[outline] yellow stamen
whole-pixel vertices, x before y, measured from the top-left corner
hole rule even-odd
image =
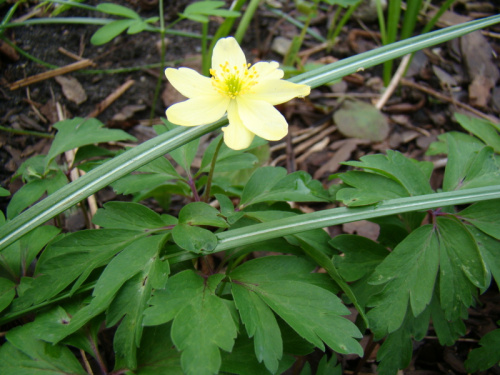
[[[229,62],[225,62],[225,64],[219,64],[220,69],[210,69],[210,73],[212,76],[212,84],[217,91],[222,95],[227,96],[232,99],[249,91],[251,87],[257,84],[258,75],[255,68],[250,68],[251,64],[242,64],[242,70],[235,65],[232,67],[229,66]]]

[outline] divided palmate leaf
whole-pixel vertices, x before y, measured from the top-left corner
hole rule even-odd
[[[342,163],[344,164],[364,169],[368,171],[351,171],[334,175],[331,178],[338,177],[346,184],[353,187],[341,188],[336,195],[336,199],[341,201],[351,207],[373,204],[383,200],[403,197],[420,195],[432,193],[429,182],[433,167],[432,163],[426,162],[419,162],[413,159],[407,158],[399,152],[387,150],[387,155],[380,154],[363,156],[359,162],[354,161]]]
[[[483,119],[476,118],[463,115],[463,114],[457,113],[453,114],[462,127],[479,138],[487,145],[493,148],[496,153],[500,153],[500,136],[498,132],[498,125],[497,127],[492,123]]]
[[[482,346],[479,348],[473,349],[469,354],[468,358],[465,363],[466,369],[471,372],[482,371],[486,370],[492,367],[496,364],[500,362],[500,351],[498,350],[500,347],[500,329],[496,329],[484,335],[478,343]]]
[[[397,330],[401,325],[407,312],[408,301],[411,305],[413,316],[418,316],[431,301],[439,263],[439,243],[435,231],[431,225],[425,225],[412,232],[409,236],[396,247],[375,270],[368,282],[374,285],[387,284],[381,293],[373,296],[367,303],[374,308],[367,313],[370,323],[370,328],[375,332],[377,337],[381,337]]]
[[[490,236],[479,230],[475,227],[467,224],[467,228],[475,240],[481,253],[481,255],[487,268],[489,273],[493,276],[498,286],[500,286],[500,248],[498,240]],[[487,284],[489,285],[489,281]]]
[[[158,252],[165,240],[165,235],[162,236],[152,236],[140,238],[130,244],[111,260],[100,276],[96,284],[92,293],[93,297],[90,304],[79,310],[71,319],[68,324],[63,325],[59,331],[54,336],[54,342],[57,342],[79,329],[94,317],[106,310],[110,305],[117,293],[127,281],[138,274],[142,274],[145,280],[149,272],[158,255]],[[148,292],[145,288],[134,291],[138,294],[133,298],[138,298],[145,301],[148,296],[143,295]],[[135,330],[137,338],[140,340],[140,335]],[[111,317],[116,317],[116,314]]]
[[[17,375],[21,374],[40,375],[48,374],[55,375],[86,375],[87,373],[81,366],[79,362],[68,348],[62,345],[53,345],[37,339],[33,339],[34,335],[30,323],[11,330],[6,334],[7,342],[0,347],[0,373],[3,375]]]
[[[491,201],[486,201],[478,202],[459,212],[459,216],[467,221],[485,233],[500,241],[500,200],[493,200]]]
[[[178,349],[182,351],[181,358],[182,369],[187,374],[201,375],[218,373],[221,363],[220,349],[231,351],[237,334],[236,325],[229,309],[224,301],[215,295],[215,290],[224,276],[220,274],[212,275],[206,280],[191,270],[185,270],[171,277],[168,281],[165,289],[156,290],[150,301],[151,307],[146,310],[143,324],[147,326],[162,324],[173,320],[171,331],[172,341]]]
[[[160,215],[147,207],[137,203],[114,201],[116,202],[109,202],[104,204],[103,208],[97,211],[93,218],[93,223],[102,227],[110,229],[120,229],[142,231],[147,231],[177,224],[177,219],[169,215]]]
[[[263,167],[258,169],[254,172],[245,186],[242,194],[240,203],[242,207],[261,202],[277,201],[318,202],[323,202],[328,201],[328,197],[320,182],[312,179],[310,175],[302,171],[298,171],[287,175],[286,169],[279,167]]]
[[[302,259],[288,256],[278,256],[261,258],[244,263],[230,274],[232,284],[237,284],[254,293],[301,336],[324,351],[324,343],[339,353],[351,353],[362,354],[362,348],[354,338],[360,338],[361,334],[355,325],[341,315],[350,315],[349,310],[343,305],[338,297],[325,289],[298,279],[298,274],[311,272],[310,263]]]
[[[58,155],[66,151],[86,145],[114,141],[135,141],[136,138],[121,130],[117,129],[108,129],[103,127],[104,125],[98,120],[94,118],[75,118],[61,121],[53,125],[58,131],[54,139],[49,152],[46,158],[46,167]]]
[[[491,147],[484,147],[480,143],[463,141],[462,137],[458,136],[454,133],[445,133],[448,150],[448,162],[445,171],[443,186],[443,191],[449,191],[494,185],[500,183],[500,161]]]

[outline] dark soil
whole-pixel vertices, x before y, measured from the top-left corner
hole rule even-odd
[[[57,121],[55,103],[59,103],[65,111],[65,117],[87,116],[109,95],[131,78],[135,83],[108,108],[97,116],[106,126],[123,128],[142,141],[155,135],[147,125],[152,107],[155,118],[163,116],[167,104],[160,98],[154,103],[154,93],[158,78],[164,73],[158,68],[132,70],[122,73],[111,73],[115,69],[139,67],[160,62],[159,34],[144,32],[134,35],[123,34],[104,46],[93,46],[89,41],[97,26],[61,24],[57,25],[35,25],[8,29],[3,35],[20,48],[36,58],[56,66],[65,66],[76,61],[57,50],[61,47],[83,58],[91,59],[95,64],[91,69],[69,74],[80,82],[89,99],[79,105],[67,99],[55,79],[49,79],[12,91],[7,86],[18,80],[47,71],[46,67],[23,56],[13,60],[1,53],[0,117],[2,126],[18,131],[27,130],[54,134],[51,125]],[[391,120],[391,130],[386,140],[376,143],[360,143],[340,161],[357,159],[364,154],[382,152],[387,149],[396,149],[409,156],[420,159],[435,160],[424,155],[427,146],[441,133],[459,129],[451,114],[464,109],[408,86],[400,86],[383,110]],[[413,360],[406,374],[465,373],[463,363],[468,353],[485,333],[495,328],[495,322],[500,319],[499,291],[493,288],[481,297],[481,304],[470,312],[467,335],[452,347],[441,347],[431,331],[423,342],[415,343]],[[458,40],[435,49],[422,52],[415,58],[409,74],[410,79],[437,92],[474,106],[468,94],[471,78]],[[331,113],[339,104],[339,99],[331,94],[337,92],[350,96],[368,96],[379,93],[376,88],[380,86],[381,66],[345,78],[342,84],[332,87],[323,87],[313,91],[311,99],[286,106],[283,110],[290,120],[291,134],[298,134],[306,129],[332,122]],[[0,131],[0,185],[14,193],[21,185],[20,180],[12,180],[12,176],[22,162],[33,155],[46,153],[51,141],[33,135]],[[261,6],[243,43],[249,61],[260,59],[281,61],[282,57],[272,51],[271,43],[277,36],[292,37],[300,32],[296,27],[280,20]],[[286,151],[285,147],[277,147],[272,156],[274,164],[307,171],[327,185],[330,171],[315,173],[339,151],[339,144],[345,137],[335,132],[324,136],[329,140],[322,148],[303,157]],[[339,42],[330,54],[324,50],[311,56],[312,61],[330,61],[377,47],[378,42],[369,36],[356,37],[351,33],[364,27],[376,33],[378,26],[376,22],[362,22],[353,18],[341,34]],[[200,54],[200,40],[174,35],[167,35],[168,41],[166,56],[167,65],[177,66],[188,56]],[[345,373],[372,373],[376,368],[374,359],[378,347],[376,343],[361,364],[359,359],[344,359]],[[500,114],[500,88],[493,88],[485,106],[473,107],[482,114],[497,119]],[[456,15],[476,17],[500,13],[500,5],[486,6],[487,11],[471,11],[462,1],[455,9]],[[165,23],[172,22],[190,1],[186,0],[165,1]],[[147,9],[148,1],[114,1],[133,8],[143,17],[157,16],[157,9]],[[435,73],[436,66],[459,80],[452,92]],[[175,26],[176,30],[200,33],[202,27],[189,21],[183,21]],[[327,23],[327,12],[321,12],[313,26],[324,35]],[[141,108],[126,119],[114,120],[114,116],[128,106]],[[486,36],[487,43],[496,55],[500,54],[500,43],[497,35]],[[74,9],[61,16],[76,17],[100,17],[86,10]],[[19,8],[14,18],[20,17],[32,10],[35,2],[27,2]],[[332,233],[353,232],[362,233],[366,228],[347,227],[332,228]],[[314,48],[320,43],[308,36],[302,49]],[[13,2],[9,1],[0,5],[0,17],[4,17]],[[293,10],[293,1],[285,1],[284,12]],[[4,211],[9,198],[0,198],[0,208]],[[438,188],[442,176],[437,172],[433,184]],[[220,20],[214,19],[211,23],[211,31],[215,31]],[[495,368],[488,373],[499,374],[500,370]],[[498,27],[488,31],[495,33],[500,32]],[[493,62],[498,70],[499,60]],[[93,6],[99,1],[89,1]],[[167,87],[163,81],[162,92]]]

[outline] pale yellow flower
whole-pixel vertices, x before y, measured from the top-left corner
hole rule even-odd
[[[310,87],[306,85],[295,84],[282,79],[284,74],[277,62],[259,62],[251,66],[246,61],[244,53],[234,38],[228,37],[219,40],[214,47],[212,61],[211,78],[206,77],[189,68],[167,68],[165,73],[168,80],[187,100],[170,106],[166,111],[167,120],[175,124],[185,126],[194,126],[211,123],[217,121],[227,112],[229,125],[223,128],[224,134],[224,140],[228,147],[237,150],[247,148],[251,143],[255,135],[268,140],[274,141],[282,139],[288,133],[288,125],[282,114],[272,106],[291,100],[296,97],[304,97],[310,93]]]

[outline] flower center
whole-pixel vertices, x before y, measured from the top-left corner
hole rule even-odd
[[[237,96],[248,92],[251,87],[258,83],[258,75],[254,67],[250,67],[250,64],[244,64],[240,67],[236,66],[230,66],[226,60],[225,64],[220,64],[219,68],[214,69],[210,69],[210,73],[212,76],[212,84],[217,92],[234,100]]]

